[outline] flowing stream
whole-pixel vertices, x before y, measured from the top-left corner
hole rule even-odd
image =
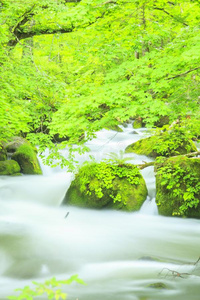
[[[184,219],[163,217],[158,215],[155,201],[155,180],[152,166],[142,170],[148,188],[148,198],[138,213],[129,213],[107,210],[92,210],[60,205],[74,175],[58,168],[53,169],[42,165],[43,171],[43,176],[0,177],[0,299],[5,300],[7,296],[16,294],[15,289],[28,285],[32,286],[32,281],[42,282],[54,276],[58,279],[66,279],[75,274],[85,281],[86,285],[73,284],[63,288],[68,294],[68,300],[166,300],[200,300],[200,264],[198,260],[200,253],[200,221],[195,219]],[[147,134],[144,129],[133,130],[130,124],[122,133],[104,130],[98,133],[97,138],[87,143],[92,152],[76,158],[81,162],[89,159],[89,154],[93,155],[96,160],[100,160],[110,152],[118,152],[125,149],[127,145],[142,138]],[[149,158],[132,154],[134,164],[151,161]],[[156,283],[162,283],[161,288],[154,288]],[[36,299],[48,299],[44,296]]]

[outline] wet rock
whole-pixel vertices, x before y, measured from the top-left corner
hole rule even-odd
[[[158,283],[153,283],[148,285],[147,287],[150,287],[156,289],[167,289],[168,288],[167,285],[161,282],[156,282]]]

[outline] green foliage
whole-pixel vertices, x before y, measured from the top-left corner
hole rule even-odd
[[[125,178],[130,184],[135,186],[139,185],[141,176],[139,170],[136,166],[129,164],[119,164],[119,165],[115,162],[114,164],[105,162],[101,162],[99,163],[89,163],[89,169],[88,167],[88,163],[80,169],[79,173],[80,191],[85,193],[91,196],[93,192],[99,199],[103,198],[105,191],[108,191],[109,197],[112,198],[114,203],[117,201],[121,202],[122,200],[123,205],[126,205],[126,202],[123,202],[123,198],[122,195],[123,191],[119,191],[116,196],[113,189],[114,180],[117,178],[121,179]],[[93,180],[95,176],[96,180]]]
[[[104,159],[104,161],[110,163],[114,165],[123,166],[126,162],[135,159],[132,157],[125,157],[125,152],[122,150],[120,150],[119,153],[111,152],[108,154],[106,155],[110,158],[106,159]]]
[[[194,135],[189,131],[185,129],[187,128],[181,126],[175,123],[170,126],[168,125],[164,126],[162,129],[158,129],[152,132],[155,134],[147,138],[142,139],[130,145],[126,148],[125,152],[135,152],[135,153],[149,156],[153,157],[164,156],[168,157],[180,154],[185,154],[191,152],[197,151],[196,146],[190,138]]]
[[[178,157],[178,158],[165,161],[164,159],[159,158],[157,169],[157,175],[160,179],[160,183],[162,187],[164,193],[166,193],[166,197],[168,197],[168,201],[174,198],[174,204],[171,204],[172,206],[173,215],[187,216],[192,208],[197,208],[199,204],[200,198],[200,184],[199,180],[200,176],[199,169],[199,163],[194,168],[195,160],[193,159],[189,159],[183,156]],[[158,198],[158,206],[160,202],[159,195]]]
[[[137,166],[130,164],[122,164],[118,165],[114,160],[114,164],[104,161],[97,163],[93,161],[85,163],[80,167],[65,196],[62,204],[73,205],[86,208],[108,208],[129,211],[138,211],[147,197],[147,188],[145,182],[138,169]]]
[[[187,133],[184,127],[182,127],[178,124],[174,124],[173,126],[166,125],[162,131],[158,131],[158,133],[156,141],[157,141],[155,145],[154,144],[153,149],[157,154],[159,156],[169,156],[191,152],[195,150],[193,145],[189,142],[190,137]]]
[[[45,296],[45,299],[53,299],[57,300],[62,299],[67,299],[67,294],[62,292],[60,288],[57,288],[64,285],[68,285],[72,283],[72,282],[76,282],[80,284],[85,284],[84,281],[79,278],[78,275],[74,275],[69,278],[70,279],[64,280],[58,280],[55,278],[49,279],[51,280],[47,280],[43,283],[33,282],[35,286],[35,288],[31,288],[28,286],[26,286],[22,289],[16,289],[16,291],[20,291],[21,293],[20,295],[16,296],[11,296],[7,297],[8,299],[13,300],[32,300],[37,298],[34,298],[43,295]]]
[[[200,139],[200,124],[198,116],[192,118],[189,116],[181,122],[181,126],[184,127],[185,133],[192,139],[196,141],[199,141]]]
[[[0,43],[0,69],[1,75],[0,98],[0,140],[5,140],[14,135],[28,135],[29,139],[40,144],[41,150],[50,145],[51,150],[50,157],[46,162],[51,163],[60,157],[58,147],[53,147],[52,142],[55,136],[68,139],[62,144],[71,147],[75,144],[83,145],[85,141],[94,137],[94,133],[100,129],[108,127],[130,119],[139,117],[146,125],[150,127],[156,124],[162,116],[168,116],[170,123],[180,117],[184,119],[190,115],[191,124],[199,119],[200,112],[199,105],[199,57],[200,49],[199,22],[200,8],[197,1],[181,0],[172,1],[130,1],[122,0],[118,1],[90,0],[75,1],[53,0],[19,0],[15,1],[3,0],[0,5],[1,12]],[[62,165],[68,164],[68,160],[60,158]]]

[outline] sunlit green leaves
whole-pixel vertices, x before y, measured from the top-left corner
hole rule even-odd
[[[22,293],[18,296],[11,296],[7,297],[8,299],[17,300],[32,300],[39,296],[44,295],[45,295],[45,298],[51,300],[49,299],[59,300],[63,299],[63,300],[67,299],[67,294],[62,292],[62,291],[59,287],[60,287],[67,284],[68,285],[74,282],[76,282],[80,284],[84,284],[86,283],[77,276],[79,275],[74,275],[69,278],[70,279],[64,280],[57,280],[55,277],[49,280],[47,280],[43,283],[33,282],[35,286],[35,288],[31,288],[28,286],[23,287],[25,288],[20,289],[16,289],[16,291],[20,291]]]
[[[200,38],[198,25],[200,10],[197,2],[176,0],[172,2],[165,0],[132,1],[120,0],[115,1],[93,0],[84,0],[76,2],[38,0],[12,1],[4,0],[1,9],[0,45],[1,93],[2,104],[0,108],[1,126],[9,130],[0,132],[0,138],[20,133],[41,144],[41,148],[49,144],[52,150],[49,162],[59,155],[59,150],[51,144],[53,137],[66,138],[65,143],[70,146],[74,144],[84,144],[85,140],[94,137],[94,132],[108,125],[126,121],[131,118],[140,117],[149,126],[154,126],[161,116],[169,116],[170,122],[177,118],[193,117],[199,115],[199,84]],[[7,47],[8,42],[14,40],[15,49]],[[32,38],[29,45],[27,36]]]

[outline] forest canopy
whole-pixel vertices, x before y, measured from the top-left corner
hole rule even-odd
[[[44,149],[48,147],[53,149],[52,157],[58,154],[59,147],[71,146],[75,144],[83,146],[85,141],[93,137],[96,131],[138,118],[147,126],[154,127],[162,117],[167,119],[169,124],[178,119],[184,122],[186,130],[193,128],[194,136],[196,131],[200,131],[199,119],[200,113],[200,35],[199,31],[200,17],[200,1],[132,0],[23,0],[0,0],[0,75],[1,79],[0,90],[0,141],[5,140],[14,135],[20,135],[26,137],[33,143]]]

